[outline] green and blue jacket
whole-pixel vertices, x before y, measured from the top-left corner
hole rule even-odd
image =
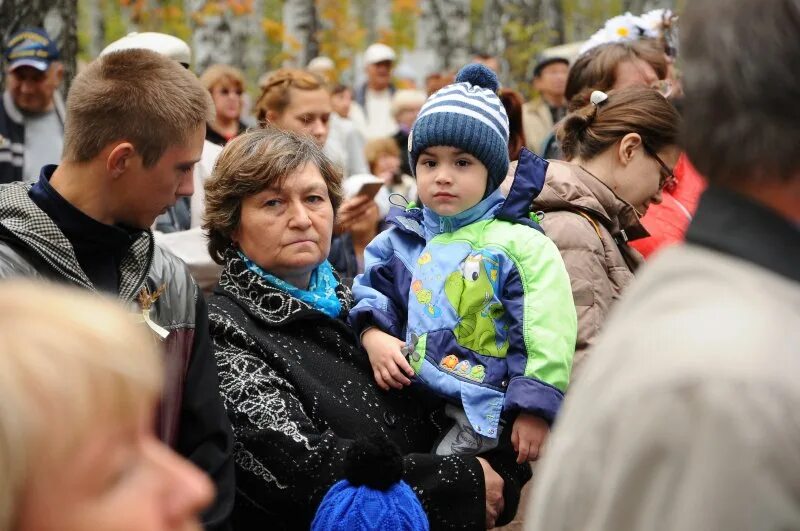
[[[552,422],[562,402],[569,378],[578,329],[569,278],[558,249],[530,216],[531,201],[542,190],[548,162],[523,149],[513,185],[507,199],[497,190],[473,207],[455,216],[443,217],[426,208],[396,209],[389,219],[392,228],[380,234],[365,250],[365,272],[354,280],[353,292],[357,303],[350,313],[349,322],[358,335],[372,326],[405,341],[411,350],[409,359],[416,374],[414,380],[453,402],[461,404],[473,428],[483,436],[497,437],[501,413],[522,410]]]

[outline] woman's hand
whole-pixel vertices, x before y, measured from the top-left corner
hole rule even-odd
[[[485,497],[486,503],[486,529],[493,529],[497,520],[502,513],[504,508],[504,500],[503,496],[504,480],[491,466],[485,459],[478,457],[477,458],[483,469],[486,493]]]
[[[517,463],[520,464],[526,461],[535,461],[540,457],[541,449],[549,433],[549,426],[545,420],[537,416],[528,413],[520,412],[513,425],[511,441],[514,448],[518,453]]]
[[[411,384],[409,377],[414,377],[414,372],[410,365],[401,352],[404,342],[376,328],[370,328],[362,334],[362,343],[368,354],[376,382],[381,389],[387,390],[391,388],[400,389]]]
[[[344,200],[340,206],[336,218],[335,233],[339,234],[349,231],[351,223],[363,216],[373,207],[378,208],[372,198],[363,195],[359,195],[354,197]]]

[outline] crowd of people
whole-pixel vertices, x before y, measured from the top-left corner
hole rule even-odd
[[[112,43],[77,74],[65,99],[58,92],[64,74],[57,47],[44,28],[24,28],[5,42],[6,89],[0,107],[0,466],[0,529],[27,531],[110,529],[420,529],[707,530],[800,528],[799,390],[792,380],[800,365],[800,78],[785,65],[800,64],[800,6],[793,0],[694,0],[678,18],[669,11],[612,18],[575,56],[539,56],[529,78],[537,97],[530,101],[500,83],[498,58],[478,53],[457,72],[429,72],[423,89],[395,74],[397,52],[385,44],[373,43],[364,53],[366,82],[353,88],[339,83],[332,60],[320,56],[303,68],[282,68],[259,78],[259,96],[250,100],[244,74],[227,64],[192,73],[190,46],[173,35],[137,32]]]

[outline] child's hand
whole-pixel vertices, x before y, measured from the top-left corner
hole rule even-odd
[[[362,343],[368,354],[376,382],[380,388],[388,391],[390,387],[400,389],[411,384],[409,377],[414,377],[414,371],[399,349],[404,346],[404,342],[376,328],[372,328],[363,333]]]
[[[526,461],[536,461],[539,457],[541,448],[549,433],[549,426],[545,420],[537,416],[528,413],[520,412],[513,424],[511,441],[514,448],[518,453],[517,463],[520,464]]]

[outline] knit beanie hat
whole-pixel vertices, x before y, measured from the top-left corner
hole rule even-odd
[[[494,72],[480,64],[470,64],[461,69],[456,78],[456,83],[446,86],[430,96],[422,108],[413,126],[408,142],[410,166],[415,175],[417,159],[426,148],[433,146],[447,146],[459,148],[475,156],[488,169],[487,195],[497,189],[506,176],[509,164],[508,144],[509,132],[508,118],[503,105],[496,93],[499,88],[499,82]]]
[[[384,436],[379,435],[356,441],[347,452],[345,464],[345,479],[334,484],[322,500],[311,526],[311,531],[408,531],[429,530],[428,519],[418,499],[408,484],[401,480],[403,473],[403,460],[397,447]]]

